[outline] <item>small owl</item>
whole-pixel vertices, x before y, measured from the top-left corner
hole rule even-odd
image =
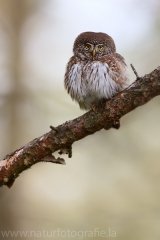
[[[115,44],[112,38],[108,35],[104,33],[98,32],[84,32],[79,35],[75,40],[73,48],[73,52],[74,54],[69,61],[67,65],[64,82],[65,88],[70,95],[72,99],[79,103],[80,108],[83,109],[88,110],[92,108],[104,99],[108,99],[124,89],[129,85],[128,75],[126,71],[126,66],[124,58],[120,54],[116,53],[116,49]]]

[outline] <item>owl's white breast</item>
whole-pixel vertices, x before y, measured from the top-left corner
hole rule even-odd
[[[118,92],[122,90],[126,87],[117,83],[116,79],[122,78],[122,83],[125,76],[125,72],[120,73],[121,77],[117,72],[112,71],[109,67],[107,63],[103,63],[99,61],[93,61],[85,64],[81,62],[82,63],[77,63],[72,66],[69,72],[67,82],[70,86],[69,88],[70,88],[69,92],[72,98],[78,102],[82,108],[88,109],[92,108],[92,105],[101,99],[106,98],[104,99],[108,99],[110,98]],[[82,102],[83,104],[80,103]]]
[[[89,88],[90,89],[90,93],[91,95],[93,94],[98,98],[107,98],[107,99],[113,96],[118,91],[120,86],[112,79],[115,79],[117,74],[117,73],[110,70],[109,71],[109,67],[107,63],[102,63],[98,61],[94,61],[94,62],[89,63],[83,68],[83,72],[84,76],[83,78],[86,83],[88,89]]]

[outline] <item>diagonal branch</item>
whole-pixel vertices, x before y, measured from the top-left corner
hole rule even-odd
[[[96,109],[91,110],[79,117],[73,120],[68,121],[57,127],[56,128],[52,127],[52,130],[38,138],[35,139],[19,149],[8,155],[0,162],[0,186],[5,185],[10,187],[21,172],[29,168],[34,164],[41,162],[50,162],[54,163],[65,164],[64,160],[61,158],[56,158],[51,154],[54,152],[61,149],[70,149],[70,146],[75,142],[104,128],[109,130],[111,128],[118,122],[121,117],[138,107],[146,103],[156,96],[160,94],[160,66],[152,72],[139,79],[132,84],[125,90],[106,102],[98,105]]]

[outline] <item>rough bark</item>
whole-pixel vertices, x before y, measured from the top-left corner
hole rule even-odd
[[[91,110],[79,117],[73,120],[68,121],[58,126],[52,130],[45,134],[40,137],[33,140],[24,146],[10,154],[7,155],[0,163],[0,186],[5,185],[9,187],[13,184],[14,180],[18,177],[21,172],[29,168],[34,164],[40,162],[50,162],[62,164],[65,164],[65,161],[61,158],[57,158],[57,159],[52,156],[52,153],[58,150],[62,149],[61,152],[65,149],[67,149],[75,142],[104,128],[108,130],[114,126],[116,126],[120,118],[131,111],[140,106],[146,103],[156,96],[160,95],[160,66],[158,68],[141,78],[137,80],[128,88],[111,99],[105,102],[100,104],[93,110]]]

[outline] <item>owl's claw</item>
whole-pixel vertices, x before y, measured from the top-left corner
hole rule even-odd
[[[97,110],[98,106],[99,105],[95,104],[92,106],[92,110],[95,112]]]

